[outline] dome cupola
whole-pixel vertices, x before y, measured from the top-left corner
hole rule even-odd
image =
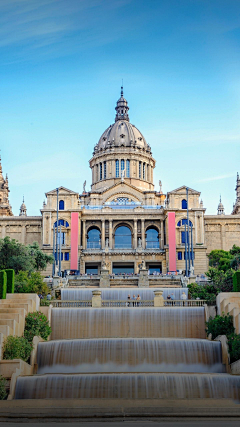
[[[123,85],[121,88],[121,96],[117,102],[117,106],[115,107],[116,113],[115,122],[121,120],[125,120],[129,121],[128,111],[129,109],[128,104],[126,100],[123,96]]]

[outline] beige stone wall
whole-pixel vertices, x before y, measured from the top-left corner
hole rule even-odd
[[[215,216],[205,216],[204,220],[205,224],[205,231],[206,239],[207,253],[211,253],[211,250],[218,249],[222,249],[227,251],[231,249],[234,244],[240,246],[240,215],[217,215]]]

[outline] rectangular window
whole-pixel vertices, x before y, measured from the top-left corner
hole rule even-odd
[[[190,260],[192,260],[192,257],[194,261],[195,258],[195,254],[193,253],[193,258],[192,256],[191,250],[189,256],[190,254]],[[186,254],[184,251],[184,261],[185,259],[186,261],[186,257],[187,259],[188,261],[188,251],[187,253],[187,257],[186,256]]]
[[[59,251],[58,254],[56,251],[55,254],[55,261],[59,261]],[[63,252],[61,252],[61,261],[63,261]]]
[[[185,244],[186,241],[188,244],[188,234],[186,231],[186,239],[185,236],[185,231],[182,231],[181,234],[181,242]]]
[[[127,160],[126,163],[126,177],[129,178],[130,176],[130,160]]]
[[[104,161],[104,179],[106,179],[106,161]]]
[[[64,256],[64,260],[67,261],[69,261],[69,252],[65,252]]]
[[[178,260],[182,260],[182,252],[178,252]]]
[[[125,169],[125,163],[124,159],[121,159],[121,171],[124,171]]]
[[[58,232],[58,244],[59,246],[61,242],[61,245],[64,245],[65,243],[65,233],[63,232],[59,233],[61,232]]]
[[[146,177],[146,165],[147,164],[143,163],[143,179],[147,178]]]
[[[116,178],[119,178],[119,160],[116,160],[115,162],[116,174]]]
[[[100,163],[100,180],[102,180],[102,163]]]
[[[139,161],[139,178],[143,177],[142,176],[142,163],[143,162]]]

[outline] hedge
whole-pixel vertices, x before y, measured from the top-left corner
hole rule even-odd
[[[240,271],[236,271],[233,276],[233,291],[236,292],[240,292]]]
[[[14,287],[15,277],[15,273],[13,269],[6,269],[5,272],[6,270],[7,278],[7,293],[14,293]]]
[[[6,299],[7,287],[7,275],[5,271],[3,270],[1,271],[0,272],[0,299]]]

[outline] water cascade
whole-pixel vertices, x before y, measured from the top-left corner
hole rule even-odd
[[[147,399],[159,398],[163,399],[230,398],[240,401],[240,377],[226,374],[221,361],[221,346],[219,342],[211,342],[205,339],[205,307],[187,307],[170,306],[165,307],[146,307],[52,308],[52,332],[51,341],[38,344],[38,375],[17,377],[15,399],[73,398],[88,399],[96,398],[111,399]],[[106,290],[110,298],[112,290]],[[122,297],[118,292],[118,297]]]
[[[149,307],[143,308],[131,307],[117,308],[111,307],[109,308],[56,308],[52,309],[52,334],[51,338],[54,340],[64,339],[99,338],[125,338],[129,337],[134,338],[157,338],[161,337],[186,338],[205,338],[205,328],[204,307],[170,307],[156,308]]]
[[[140,295],[142,300],[154,300],[154,291],[159,290],[163,290],[163,298],[167,300],[167,296],[173,294],[175,299],[176,300],[180,300],[183,292],[185,292],[188,297],[188,288],[149,288],[145,289],[139,288],[118,288],[116,289],[112,288],[106,289],[102,288],[101,291],[101,295],[103,300],[127,300],[129,294],[133,298],[133,295]],[[61,290],[61,300],[79,300],[91,300],[93,290],[101,290],[98,288],[67,288]]]
[[[44,343],[40,343],[38,347],[38,374],[62,372],[60,373],[74,373],[127,372],[224,372],[221,357],[221,346],[220,342],[212,342],[207,340],[148,338],[123,338],[125,339],[115,338],[108,339],[85,339],[52,341]]]

